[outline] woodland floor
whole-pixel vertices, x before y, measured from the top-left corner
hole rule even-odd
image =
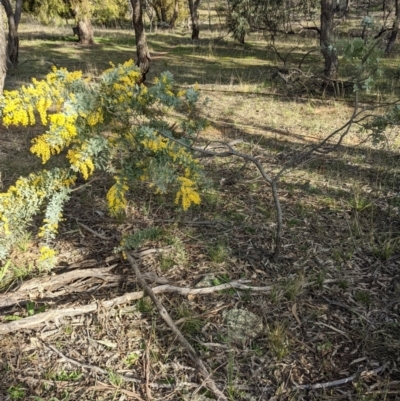
[[[153,237],[140,245],[136,252],[142,272],[151,288],[166,284],[193,289],[200,283],[209,287],[244,279],[249,286],[264,287],[264,291],[244,291],[233,288],[202,295],[159,294],[159,298],[179,328],[209,369],[215,382],[230,400],[400,400],[400,219],[399,149],[395,131],[387,133],[387,141],[378,146],[361,142],[361,134],[355,129],[337,150],[324,157],[316,157],[285,175],[279,186],[284,222],[283,249],[278,262],[272,262],[269,256],[273,249],[276,217],[271,191],[253,166],[234,159],[208,160],[204,163],[209,181],[200,206],[184,213],[174,205],[173,198],[155,196],[144,186],[132,192],[126,218],[118,222],[108,216],[104,199],[109,181],[100,176],[76,190],[65,210],[65,220],[54,245],[59,253],[57,266],[49,273],[37,271],[35,262],[38,254],[36,241],[27,237],[10,256],[14,279],[0,295],[0,400],[201,400],[214,399],[204,386],[185,350],[178,342],[147,297],[111,306],[116,298],[141,290],[130,264],[114,251],[122,235],[153,228]],[[211,121],[203,140],[244,140],[238,149],[255,155],[269,173],[277,172],[283,163],[342,124],[352,111],[345,101],[319,98],[296,99],[285,96],[268,96],[253,90],[254,82],[213,83],[198,80],[202,98],[210,97],[202,113]],[[40,167],[40,163],[26,153],[34,131],[7,130],[0,127],[1,183],[4,191],[20,175]],[[258,322],[242,341],[236,341],[226,320],[227,311],[244,310],[258,316]],[[41,316],[51,316],[39,325],[6,332],[8,325],[40,320]],[[169,60],[160,47],[160,56],[159,69]],[[12,87],[18,80],[15,75],[8,83]],[[187,78],[179,84],[193,83]],[[66,307],[73,316],[65,316]],[[25,318],[9,322],[16,316]],[[208,48],[202,43],[199,51]]]

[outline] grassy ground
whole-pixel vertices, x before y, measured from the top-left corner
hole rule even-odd
[[[396,131],[387,133],[387,141],[378,145],[363,142],[363,135],[354,128],[336,152],[314,159],[285,175],[279,187],[284,223],[283,251],[278,263],[267,258],[273,247],[276,217],[271,193],[253,166],[233,159],[211,160],[204,165],[210,180],[201,205],[185,213],[176,208],[171,197],[157,197],[144,187],[131,195],[127,218],[119,222],[108,217],[104,199],[108,180],[101,178],[75,192],[67,208],[56,246],[59,252],[58,266],[51,272],[56,275],[84,268],[112,266],[121,279],[112,287],[98,280],[71,283],[70,290],[55,298],[49,291],[29,303],[1,309],[0,321],[4,323],[13,316],[27,316],[67,306],[76,307],[95,301],[100,303],[139,288],[129,265],[112,252],[121,233],[147,233],[149,238],[142,241],[141,249],[163,249],[142,258],[142,269],[154,286],[162,281],[188,288],[204,282],[210,286],[246,278],[253,286],[272,286],[268,293],[252,293],[232,289],[203,296],[160,295],[161,300],[230,400],[399,400],[400,308],[399,253],[399,145]],[[191,362],[150,302],[147,297],[125,306],[47,323],[46,327],[0,336],[0,399],[77,400],[169,399],[174,400],[213,399],[200,382]],[[280,62],[262,39],[254,35],[244,47],[228,39],[218,40],[219,32],[206,33],[201,41],[193,45],[187,32],[148,34],[153,60],[150,78],[167,69],[174,74],[177,86],[198,84],[203,98],[210,98],[201,113],[211,121],[203,139],[245,140],[240,149],[257,157],[268,172],[277,172],[283,163],[345,122],[352,113],[350,98],[329,98],[306,88],[293,90],[272,77]],[[46,74],[52,64],[81,70],[94,76],[111,62],[118,63],[134,56],[133,32],[97,30],[95,47],[79,47],[74,43],[70,28],[47,29],[21,25],[20,66],[7,77],[6,88],[11,89]],[[26,152],[35,130],[0,129],[1,184],[5,190],[19,176],[42,166]],[[14,279],[4,291],[10,293],[29,278],[49,276],[35,268],[36,241],[28,237],[13,251],[10,266]],[[227,313],[240,309],[257,318],[255,328],[240,341],[233,336]],[[317,45],[313,39],[296,38],[277,40],[276,47],[282,54],[299,45],[291,60],[296,65],[304,53]],[[318,384],[355,376],[351,382],[321,389],[293,390],[296,384]],[[316,72],[322,64],[317,52],[305,63],[305,70]],[[62,358],[53,349],[82,364],[78,366]],[[95,236],[77,223],[88,226],[103,237]],[[377,375],[370,372],[384,365],[385,369]]]

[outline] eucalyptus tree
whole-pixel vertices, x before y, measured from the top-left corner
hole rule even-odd
[[[4,83],[6,75],[7,65],[6,67],[7,53],[7,44],[5,38],[4,24],[3,21],[2,14],[0,11],[0,95],[2,94],[4,86]]]
[[[227,0],[227,23],[229,31],[232,32],[234,38],[240,42],[244,43],[246,35],[252,31],[259,30],[270,32],[271,40],[274,41],[276,34],[281,31],[287,32],[290,25],[291,12],[290,8],[292,3],[285,0]],[[337,77],[338,69],[338,58],[337,51],[334,45],[334,21],[335,13],[338,9],[336,0],[320,0],[320,28],[316,28],[320,35],[320,41],[321,51],[324,58],[324,74],[327,78],[334,79]],[[310,7],[315,7],[314,2],[300,0],[296,6],[300,9],[309,10]]]
[[[324,58],[324,76],[330,79],[336,79],[338,74],[338,59],[337,50],[334,45],[334,17],[336,6],[336,0],[321,0],[320,29],[320,45],[322,54]]]
[[[192,40],[198,40],[199,38],[200,28],[200,24],[198,12],[198,8],[200,4],[200,0],[188,0],[189,10],[190,10],[190,14],[192,25]]]
[[[393,23],[392,29],[387,46],[385,52],[386,55],[389,55],[392,51],[397,38],[399,29],[400,21],[400,3],[399,5],[400,0],[395,0],[395,15]]]
[[[244,43],[246,35],[255,30],[261,30],[270,34],[272,42],[279,30],[285,31],[285,26],[289,19],[289,12],[287,1],[283,0],[227,0],[227,9],[226,18],[228,29],[232,33],[233,37],[241,43]]]
[[[148,16],[150,20],[150,25],[154,24],[154,15],[158,24],[164,24],[170,28],[174,28],[177,20],[180,16],[180,12],[182,9],[180,5],[181,0],[142,0],[142,8]]]
[[[150,54],[148,47],[144,29],[143,18],[143,12],[141,0],[130,0],[132,7],[132,20],[135,32],[136,46],[136,51],[137,57],[136,64],[140,69],[142,76],[141,82],[144,82],[147,74],[150,68],[150,63],[151,59]]]
[[[74,18],[77,25],[76,33],[78,34],[78,41],[80,44],[87,45],[94,43],[93,34],[93,29],[91,23],[91,18],[97,3],[89,0],[24,0],[24,11],[34,15],[44,24],[49,24],[58,19],[65,19]]]
[[[175,27],[175,25],[179,17],[180,7],[179,0],[174,0],[174,4],[173,11],[171,18],[169,19],[169,23],[170,29],[174,29]]]
[[[18,28],[21,16],[22,8],[22,0],[16,0],[14,10],[10,0],[0,0],[3,5],[7,16],[8,25],[7,48],[7,60],[11,65],[16,66],[18,63],[19,47],[19,43]]]
[[[69,6],[77,24],[77,28],[78,42],[83,45],[90,45],[94,44],[94,37],[92,24],[91,20],[95,5],[95,3],[88,0],[69,0]]]

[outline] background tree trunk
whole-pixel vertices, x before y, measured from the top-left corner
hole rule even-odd
[[[166,4],[163,2],[161,2],[160,7],[161,17],[161,21],[163,22],[167,22],[167,13]]]
[[[14,16],[15,24],[18,30],[18,28],[20,22],[22,10],[22,0],[17,0],[16,2]]]
[[[94,44],[93,31],[92,25],[90,20],[89,18],[85,18],[80,20],[79,19],[77,26],[78,42],[83,45],[92,45]]]
[[[391,33],[385,52],[386,55],[390,55],[392,51],[398,35],[400,21],[400,7],[399,0],[395,0],[395,18],[393,22],[392,32]]]
[[[7,45],[6,41],[5,36],[3,21],[1,9],[0,10],[0,95],[3,93],[4,83],[6,75],[6,70],[7,50]]]
[[[161,22],[162,20],[162,18],[158,8],[155,5],[153,8],[156,15],[157,22]]]
[[[136,42],[137,56],[136,65],[139,67],[142,74],[142,83],[145,82],[146,76],[150,68],[150,61],[151,59],[146,40],[143,24],[142,8],[140,0],[130,0],[132,5],[133,13],[133,22],[135,33]]]
[[[200,2],[200,0],[187,0],[189,1],[189,5],[190,13],[192,24],[192,40],[198,40],[199,38],[199,34],[200,30],[199,26],[198,9]]]
[[[170,25],[170,29],[174,29],[175,27],[175,25],[179,15],[179,0],[175,0],[174,7],[174,9],[172,17],[169,24]]]
[[[17,0],[16,3],[15,12],[13,11],[12,6],[10,0],[1,0],[6,12],[7,17],[8,21],[8,31],[7,54],[7,62],[11,63],[15,67],[18,63],[19,48],[18,25],[21,17],[22,7],[22,0]]]
[[[320,41],[321,51],[325,61],[324,75],[330,79],[336,79],[338,74],[338,61],[337,52],[333,45],[333,31],[334,11],[336,2],[333,0],[321,0],[321,30]]]

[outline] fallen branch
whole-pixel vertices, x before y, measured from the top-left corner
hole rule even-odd
[[[161,316],[176,336],[181,345],[187,350],[190,357],[197,367],[201,375],[204,379],[204,383],[213,393],[217,398],[217,400],[228,401],[223,392],[219,390],[203,362],[197,355],[194,349],[182,334],[173,321],[165,308],[155,295],[152,289],[146,283],[140,271],[134,258],[129,254],[127,254],[127,258],[135,272],[135,273],[140,284],[156,306]]]
[[[8,323],[4,323],[0,325],[0,335],[9,333],[24,329],[30,329],[51,321],[57,322],[64,317],[72,317],[97,311],[100,307],[103,309],[110,309],[116,306],[128,303],[140,299],[145,295],[142,290],[137,292],[127,293],[119,297],[114,298],[110,300],[72,307],[53,310],[45,312]],[[204,295],[233,288],[253,292],[270,292],[274,286],[254,287],[246,285],[244,280],[240,280],[212,287],[198,288],[188,288],[172,286],[168,284],[159,286],[152,288],[153,294],[158,294],[168,292],[175,293],[186,296],[191,295]]]
[[[21,285],[18,290],[11,293],[0,294],[0,308],[8,307],[28,301],[40,297],[53,298],[61,295],[59,292],[55,294],[51,292],[67,285],[72,286],[72,290],[75,290],[77,286],[70,283],[91,278],[96,278],[101,280],[104,282],[118,282],[122,279],[120,275],[111,274],[110,271],[118,265],[114,263],[114,265],[107,267],[75,270],[57,275],[29,280]],[[62,290],[63,294],[68,290]],[[86,290],[88,290],[86,285]]]

